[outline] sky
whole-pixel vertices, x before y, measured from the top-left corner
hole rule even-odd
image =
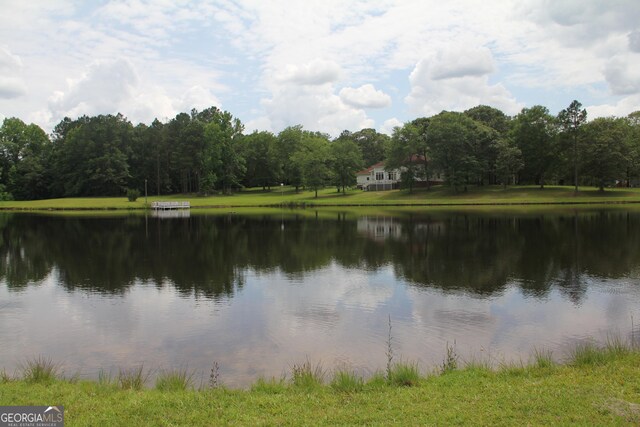
[[[244,123],[246,132],[261,130],[277,132],[292,124],[337,136],[343,130],[370,128],[386,133],[408,121],[445,111],[462,111],[480,104],[493,106],[512,116],[532,105],[545,105],[554,115],[576,99],[586,107],[589,117],[623,116],[640,109],[640,0],[397,0],[319,0],[204,0],[200,1],[154,0],[75,1],[71,0],[0,0],[0,118],[16,117],[50,131],[64,117],[121,113],[135,124],[171,120],[177,113],[214,106],[230,112]]]

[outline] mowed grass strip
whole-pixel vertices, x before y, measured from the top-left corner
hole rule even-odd
[[[516,186],[505,188],[498,186],[470,186],[467,192],[456,192],[448,186],[436,186],[429,190],[417,189],[410,193],[406,190],[397,190],[374,192],[351,190],[345,193],[337,192],[335,188],[326,188],[318,192],[318,198],[310,191],[295,191],[294,187],[273,188],[272,190],[248,189],[229,195],[199,196],[194,194],[163,196],[150,196],[146,199],[149,204],[154,201],[189,201],[193,208],[214,207],[260,207],[281,205],[302,206],[360,206],[415,205],[438,206],[456,205],[557,204],[636,203],[640,203],[640,189],[614,188],[601,192],[591,187],[583,187],[576,196],[571,186],[549,186],[542,189],[536,186]],[[70,198],[28,201],[10,201],[0,202],[0,209],[37,210],[125,210],[145,209],[145,198],[141,197],[130,203],[124,195],[120,197],[82,198]]]
[[[327,385],[310,389],[293,385],[274,387],[255,387],[250,390],[229,390],[223,389],[161,391],[156,389],[123,390],[95,382],[72,382],[61,380],[45,384],[36,384],[15,380],[0,383],[0,405],[31,405],[56,404],[65,406],[65,418],[69,425],[79,426],[102,425],[348,425],[376,424],[393,425],[636,425],[640,422],[640,352],[629,352],[596,364],[535,367],[512,367],[496,371],[475,367],[425,377],[412,387],[366,383],[356,391],[341,391]]]

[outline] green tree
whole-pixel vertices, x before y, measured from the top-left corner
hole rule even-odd
[[[167,165],[169,169],[171,186],[171,191],[184,193],[193,192],[199,192],[203,173],[205,146],[205,122],[197,119],[197,111],[193,110],[191,115],[184,113],[180,113],[167,124],[167,135],[168,153]]]
[[[497,154],[496,161],[496,174],[498,178],[503,184],[505,188],[513,179],[522,168],[524,165],[522,158],[522,152],[513,142],[505,138],[503,139],[499,139],[496,145]]]
[[[640,111],[636,111],[629,114],[626,119],[627,125],[627,136],[625,142],[627,146],[627,156],[625,160],[626,178],[626,185],[630,187],[633,177],[637,179],[640,175]]]
[[[409,123],[414,127],[414,134],[413,147],[414,153],[411,160],[418,168],[417,175],[426,181],[427,190],[430,190],[430,181],[432,173],[430,169],[430,161],[431,159],[428,135],[430,120],[429,118],[417,118]]]
[[[412,192],[417,180],[425,178],[424,174],[425,170],[424,168],[425,162],[421,160],[418,154],[423,146],[424,140],[418,126],[412,123],[406,123],[401,127],[394,128],[392,136],[388,142],[385,153],[386,153],[385,168],[387,171],[400,170],[400,175],[402,186]]]
[[[157,195],[160,196],[162,188],[170,188],[170,180],[167,168],[161,166],[168,163],[168,153],[166,133],[166,128],[164,124],[155,118],[151,125],[147,129],[145,137],[148,144],[152,146],[152,156],[154,164],[154,173],[150,176],[153,176]]]
[[[581,134],[581,127],[585,124],[587,117],[587,112],[585,108],[581,110],[582,104],[576,100],[574,100],[567,109],[562,110],[558,115],[558,119],[565,135],[569,138],[572,143],[572,158],[574,177],[575,192],[578,193],[578,169],[580,160],[579,157],[579,149],[578,147]]]
[[[239,119],[235,118],[228,112],[223,112],[217,110],[210,113],[211,117],[205,128],[205,134],[204,153],[201,157],[204,182],[203,191],[211,191],[213,182],[219,188],[228,193],[231,189],[240,187],[246,171],[245,160],[242,155],[239,143],[243,130],[243,126]]]
[[[63,131],[53,135],[59,135],[54,147],[54,168],[56,172],[54,188],[62,189],[62,195],[71,197],[78,196],[94,196],[117,195],[122,194],[130,177],[128,159],[131,146],[133,127],[122,115],[102,115],[94,117],[82,117],[74,122],[62,122]]]
[[[306,188],[315,192],[315,197],[318,198],[318,190],[325,186],[330,177],[331,171],[329,165],[331,158],[331,152],[329,143],[327,138],[317,134],[305,133],[302,138],[300,148],[292,155],[292,161],[301,172],[302,182]]]
[[[300,150],[304,132],[301,125],[287,127],[279,133],[275,144],[272,148],[272,155],[275,162],[277,172],[276,174],[277,178],[281,183],[285,183],[294,186],[297,193],[302,183],[302,172],[298,163],[291,160],[295,153]]]
[[[627,123],[624,119],[616,118],[597,118],[584,125],[584,165],[588,175],[595,181],[600,191],[604,191],[606,183],[626,176],[626,161],[629,147],[626,143],[628,128]]]
[[[501,135],[506,136],[510,129],[510,118],[500,110],[486,105],[480,105],[465,111],[464,114],[479,122],[488,126],[500,133]]]
[[[481,123],[495,132],[488,132],[485,130],[483,138],[478,139],[475,148],[481,174],[478,178],[478,184],[483,184],[487,182],[491,184],[495,183],[496,171],[496,164],[498,153],[497,142],[508,138],[508,134],[511,127],[511,119],[500,110],[486,105],[479,105],[464,112],[464,114],[470,117],[477,122]],[[504,148],[505,143],[501,144]]]
[[[557,160],[558,150],[555,136],[556,132],[556,123],[555,119],[544,106],[537,105],[530,108],[525,108],[514,118],[511,136],[521,151],[524,164],[521,176],[523,181],[532,181],[543,189],[549,174]]]
[[[333,176],[338,190],[342,189],[343,194],[345,194],[345,187],[356,184],[356,172],[362,168],[363,162],[361,152],[359,147],[353,140],[345,138],[337,138],[331,145],[331,152]]]
[[[431,118],[428,138],[434,163],[443,170],[448,183],[458,192],[462,187],[466,192],[468,183],[474,181],[482,173],[481,164],[477,157],[479,142],[484,138],[490,138],[491,130],[462,113],[452,112],[443,112]]]
[[[6,118],[0,128],[0,184],[4,186],[4,190],[18,200],[37,199],[47,197],[50,177],[48,165],[51,153],[51,146],[48,136],[40,127],[34,124],[28,125],[16,118]]]
[[[366,128],[355,132],[351,132],[347,130],[342,132],[338,139],[348,139],[356,143],[360,150],[363,161],[363,165],[367,167],[377,163],[385,159],[385,148],[389,140],[389,136],[384,134],[379,133],[375,130],[370,128]]]
[[[246,171],[243,182],[246,187],[262,186],[265,190],[277,182],[277,165],[273,155],[274,152],[273,147],[275,146],[277,138],[271,132],[261,131],[263,132],[254,131],[254,132],[241,138],[239,142],[242,154],[246,163]]]

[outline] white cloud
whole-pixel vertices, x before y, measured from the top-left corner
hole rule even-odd
[[[395,117],[390,119],[386,120],[380,128],[380,132],[391,136],[395,127],[401,127],[403,126],[403,122],[402,122]]]
[[[588,113],[588,119],[591,119],[599,117],[608,117],[613,116],[620,117],[624,117],[633,112],[640,110],[640,94],[636,94],[624,98],[615,103],[611,104],[612,103],[597,105],[587,106],[586,109]]]
[[[0,76],[0,98],[7,99],[17,98],[26,94],[27,89],[24,83],[21,79],[17,78],[6,77]]]
[[[7,73],[13,72],[19,69],[23,66],[22,61],[20,57],[11,53],[7,48],[0,47],[0,73],[4,74]]]
[[[640,3],[631,1],[615,0],[605,2],[572,0],[568,1],[542,0],[529,0],[521,3],[518,8],[526,17],[547,30],[543,36],[553,38],[565,45],[573,47],[591,45],[609,37],[613,32],[626,32],[636,29],[640,18]]]
[[[221,107],[221,102],[209,89],[197,84],[187,88],[181,92],[175,90],[168,92],[163,86],[142,80],[139,76],[139,72],[132,62],[123,58],[111,61],[97,61],[89,65],[81,77],[76,79],[69,79],[66,89],[57,91],[50,97],[49,108],[51,115],[42,110],[36,114],[39,119],[48,117],[55,122],[66,116],[75,117],[85,114],[89,115],[122,113],[132,121],[149,123],[155,118],[167,120],[179,112],[187,112],[194,108],[201,110],[213,106]]]
[[[249,120],[245,123],[245,132],[250,133],[254,131],[268,131],[273,132],[273,127],[272,129],[271,120],[265,116],[261,116],[256,118]]]
[[[283,82],[289,82],[301,85],[320,85],[336,81],[340,76],[341,70],[339,65],[333,61],[329,61],[317,59],[303,65],[296,65],[288,64],[277,79]]]
[[[449,68],[449,72],[445,73],[441,59],[449,56],[449,53],[435,56],[439,59],[427,58],[419,61],[410,75],[411,90],[405,101],[413,112],[420,115],[430,116],[445,110],[461,111],[482,104],[493,106],[500,109],[508,114],[516,114],[522,107],[502,84],[490,84],[488,75],[493,67],[487,66],[492,63],[485,50],[480,50],[478,55],[470,54],[471,59],[475,60],[461,61]]]
[[[179,111],[188,111],[193,108],[200,110],[213,106],[220,108],[223,106],[220,101],[210,90],[198,85],[189,88],[174,106]]]
[[[364,128],[373,127],[374,123],[361,109],[352,108],[344,103],[335,93],[332,85],[310,86],[284,85],[275,91],[272,98],[263,101],[269,120],[274,131],[278,131],[288,126],[299,124],[310,130],[325,132],[336,137],[344,129],[353,130],[359,130]]]
[[[640,31],[636,30],[628,34],[628,38],[629,46],[630,50],[634,52],[640,53]]]
[[[607,65],[604,72],[607,81],[613,93],[617,95],[633,94],[640,92],[640,60],[640,55],[636,54],[628,54],[623,57],[619,56],[613,58]]]
[[[55,116],[62,117],[68,115],[72,117],[84,114],[116,113],[126,100],[131,99],[134,87],[138,85],[139,79],[131,63],[123,58],[113,61],[98,61],[91,64],[83,75],[78,79],[68,81],[68,87],[66,91],[59,91],[51,98],[50,107]]]
[[[20,75],[20,71],[23,66],[22,61],[20,57],[11,53],[8,49],[0,47],[0,99],[13,99],[25,95],[27,91],[26,85]]]
[[[343,102],[351,106],[358,108],[382,108],[390,106],[392,102],[391,97],[380,90],[376,90],[372,84],[366,84],[356,88],[347,87],[340,90],[339,95]]]
[[[442,109],[465,109],[483,102],[516,113],[520,106],[547,102],[551,110],[564,107],[567,98],[614,108],[618,101],[616,94],[626,95],[635,91],[640,47],[640,2],[614,0],[610,2],[531,0],[511,3],[431,0],[369,1],[310,0],[303,2],[253,0],[185,2],[134,0],[112,0],[98,4],[59,0],[43,2],[8,2],[0,16],[0,110],[21,117],[51,118],[49,123],[38,123],[50,128],[62,114],[111,112],[116,107],[133,121],[221,103],[238,118],[257,117],[253,122],[271,125],[275,131],[284,123],[302,122],[332,128],[373,122],[361,109],[389,107],[388,116],[410,121],[417,115],[436,114]],[[127,60],[135,76],[123,75],[121,83],[106,82],[86,65],[112,63]],[[23,67],[7,75],[5,66],[15,67],[17,58]],[[275,105],[279,99],[295,111],[287,112]],[[336,116],[339,124],[330,127],[326,122]],[[92,94],[84,96],[78,88],[84,85]],[[607,83],[611,93],[596,92]],[[405,109],[399,100],[405,98],[409,108]],[[260,105],[260,99],[272,100]]]
[[[138,0],[111,0],[96,11],[95,15],[110,23],[116,22],[151,41],[164,42],[177,32],[187,32],[208,19],[216,12],[216,8],[200,2],[193,2],[153,1],[153,2]]]
[[[492,73],[495,69],[492,55],[489,49],[482,47],[474,50],[464,46],[449,46],[444,50],[438,52],[430,62],[429,67],[429,71],[431,79],[438,80],[470,76],[483,76]]]

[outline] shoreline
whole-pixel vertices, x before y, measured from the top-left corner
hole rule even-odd
[[[409,425],[422,424],[511,425],[516,424],[553,425],[557,424],[636,425],[640,422],[640,349],[632,344],[613,339],[601,348],[592,343],[576,347],[564,364],[553,362],[550,352],[535,351],[528,363],[502,363],[495,370],[481,361],[472,361],[463,367],[457,367],[457,359],[448,353],[441,366],[423,376],[411,362],[393,363],[389,373],[379,373],[365,381],[349,370],[334,370],[332,376],[308,362],[293,366],[288,379],[259,379],[248,389],[227,389],[212,368],[208,383],[198,386],[187,371],[166,371],[153,389],[145,386],[145,372],[134,369],[115,377],[104,375],[97,382],[45,375],[47,364],[29,370],[31,377],[11,378],[0,369],[0,405],[53,404],[65,406],[65,420],[76,425],[157,425],[266,424],[283,425],[390,424]]]
[[[138,197],[137,201],[128,201],[126,197],[88,197],[52,199],[25,201],[0,201],[0,212],[54,211],[152,211],[151,202],[190,201],[190,210],[215,209],[261,208],[277,209],[288,208],[361,208],[406,207],[431,208],[446,207],[505,207],[520,206],[525,207],[548,206],[616,206],[625,205],[632,206],[640,204],[640,188],[613,188],[602,192],[587,186],[576,195],[572,187],[562,186],[551,186],[541,189],[536,186],[517,186],[505,188],[498,186],[474,187],[465,192],[455,192],[450,188],[443,185],[429,189],[419,189],[410,193],[405,190],[394,190],[375,192],[367,192],[352,189],[346,192],[338,192],[333,188],[326,188],[318,192],[318,198],[314,197],[314,192],[301,190],[296,192],[293,186],[275,190],[263,190],[259,188],[246,189],[230,195],[215,195],[205,196],[194,194],[181,194],[161,196]]]
[[[535,206],[592,206],[625,205],[640,205],[640,200],[615,200],[613,201],[544,201],[538,202],[534,201],[508,202],[474,202],[424,203],[324,203],[317,204],[305,202],[295,203],[267,204],[228,204],[191,206],[189,210],[222,209],[247,208],[292,209],[323,208],[338,208],[342,207],[349,208],[390,207],[485,207],[496,206],[500,207]],[[8,207],[0,206],[0,212],[36,212],[59,211],[88,211],[133,211],[138,212],[155,210],[148,206],[120,207],[115,206],[109,207],[24,207],[12,206]]]

